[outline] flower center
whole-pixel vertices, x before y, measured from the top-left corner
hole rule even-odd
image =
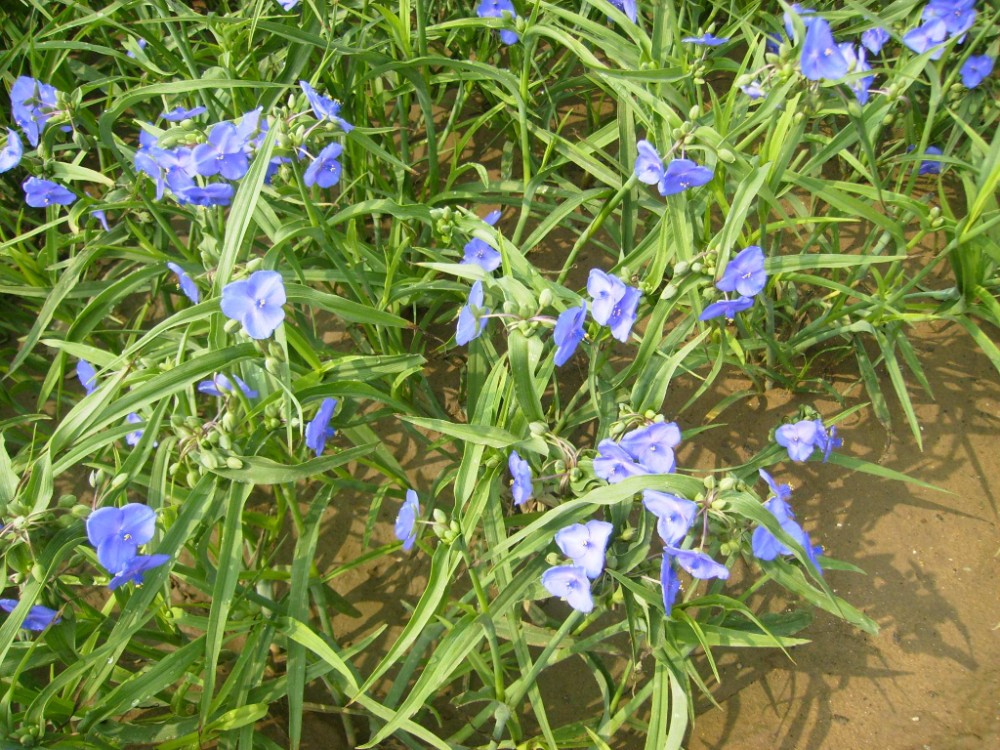
[[[259,309],[263,309],[267,304],[267,300],[264,298],[260,298],[256,300],[256,304]]]

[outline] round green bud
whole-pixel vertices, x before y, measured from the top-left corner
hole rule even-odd
[[[703,263],[699,261],[696,261],[691,264],[691,271],[695,273],[700,273],[703,269]]]
[[[443,510],[439,508],[435,508],[432,513],[432,519],[437,523],[447,525],[449,522],[448,516]]]
[[[129,473],[117,473],[113,478],[111,482],[111,489],[117,489],[125,485],[129,480]]]
[[[719,159],[725,163],[731,164],[736,161],[736,156],[731,150],[727,149],[720,149],[717,153]]]
[[[701,114],[701,110],[699,105],[695,104],[690,109],[688,115],[688,120],[696,120]]]
[[[234,333],[241,325],[240,321],[232,319],[228,319],[224,325],[224,331],[230,334]],[[212,265],[209,263],[205,265]]]
[[[675,276],[681,276],[686,275],[690,268],[690,263],[687,261],[679,261],[674,265],[673,270]]]
[[[547,286],[539,293],[538,302],[539,306],[543,308],[549,306],[552,302],[553,295],[551,290]]]
[[[667,300],[671,299],[676,295],[678,291],[678,287],[672,283],[670,283],[665,286],[659,297],[663,300]]]
[[[713,489],[716,485],[716,480],[714,475],[709,475],[704,478],[703,483],[704,487],[709,490]]]
[[[242,469],[244,465],[242,460],[235,456],[228,456],[225,461],[226,464],[229,469],[237,470]]]
[[[720,480],[718,484],[720,491],[728,491],[733,489],[735,485],[735,479],[731,476],[727,475]]]

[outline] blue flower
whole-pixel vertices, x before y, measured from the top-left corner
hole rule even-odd
[[[741,296],[733,300],[722,300],[708,305],[699,317],[699,320],[705,321],[722,316],[730,320],[734,319],[735,315],[752,307],[753,301],[752,297]]]
[[[317,183],[321,188],[328,188],[337,184],[341,178],[342,167],[338,159],[343,150],[342,144],[336,143],[331,143],[322,150],[307,168],[303,177],[305,185],[310,187]]]
[[[226,183],[212,183],[204,186],[192,185],[176,189],[174,191],[179,203],[184,204],[192,204],[205,207],[214,206],[229,206],[234,193],[233,185]]]
[[[234,386],[231,380],[225,374],[217,373],[209,380],[205,380],[198,383],[197,388],[199,392],[217,397],[224,397],[234,392]],[[257,398],[260,393],[252,388],[238,376],[234,375],[232,379],[236,381],[236,385],[243,393],[247,399]]]
[[[155,533],[156,514],[150,507],[141,504],[131,503],[120,508],[114,507],[104,507],[93,512],[86,521],[86,528],[89,541],[96,549],[99,563],[115,576],[125,569],[127,565],[138,553],[138,547],[149,542]]]
[[[813,9],[805,8],[800,3],[792,3],[790,6],[791,13],[787,11],[783,13],[783,22],[786,33],[789,39],[794,39],[796,35],[793,20],[793,14],[801,20],[803,27],[807,32],[813,23],[820,18]]]
[[[56,111],[57,103],[57,92],[55,88],[29,77],[21,76],[15,80],[10,92],[13,120],[22,130],[33,147],[38,145],[39,137],[47,122]]]
[[[741,85],[740,89],[752,100],[763,98],[766,94],[766,93],[759,82],[755,80],[746,85]]]
[[[263,143],[270,126],[266,118],[261,121],[262,106],[243,114],[236,128],[237,137],[242,141],[244,150],[248,155]]]
[[[881,27],[874,27],[863,32],[861,36],[861,44],[865,47],[873,54],[878,54],[891,37],[888,31]]]
[[[407,552],[412,548],[416,540],[417,534],[416,522],[420,512],[420,506],[416,492],[411,489],[406,492],[405,499],[397,515],[394,527],[394,533],[397,539],[403,542],[402,549]]]
[[[664,544],[670,546],[675,546],[684,539],[695,520],[699,506],[690,500],[669,493],[647,489],[643,493],[643,504],[648,511],[657,517],[657,530]]]
[[[591,314],[595,321],[601,325],[607,325],[615,305],[624,297],[626,286],[621,280],[598,269],[592,269],[588,277],[587,290],[593,299]]]
[[[553,331],[553,339],[556,345],[554,364],[560,367],[570,359],[584,336],[584,327],[587,311],[587,304],[584,300],[579,307],[569,308],[560,314]]]
[[[673,558],[668,554],[664,554],[661,563],[661,572],[660,579],[665,610],[666,615],[669,617],[681,586],[680,581],[672,564]]]
[[[905,33],[902,39],[904,45],[919,55],[933,49],[930,59],[935,60],[940,59],[943,53],[943,47],[942,43],[946,40],[948,32],[945,23],[939,19],[935,19]]]
[[[136,39],[134,47],[128,48],[125,55],[130,58],[135,59],[137,50],[138,51],[144,50],[148,44],[147,40],[141,37]]]
[[[815,442],[816,447],[823,452],[823,463],[827,462],[833,450],[842,446],[843,440],[837,437],[837,431],[835,426],[832,426],[828,433],[821,419],[815,420],[817,435]]]
[[[605,438],[598,445],[598,454],[593,461],[593,467],[595,475],[612,484],[617,483],[629,477],[650,474],[648,469],[638,464],[633,456],[612,439]]]
[[[749,246],[730,260],[716,286],[721,292],[736,292],[741,296],[752,297],[759,293],[765,286],[767,279],[767,274],[764,268],[765,259],[762,249],[758,246]]]
[[[490,310],[483,307],[484,301],[484,293],[481,281],[476,281],[470,290],[466,305],[461,308],[458,318],[456,333],[456,345],[464,346],[477,337],[483,332],[485,325],[482,320],[484,316],[489,314]]]
[[[637,309],[642,293],[636,288],[626,285],[624,294],[614,305],[608,320],[608,324],[613,338],[623,343],[628,341],[632,327],[637,319]]]
[[[280,273],[268,270],[261,270],[253,273],[246,279],[229,283],[222,289],[221,310],[228,318],[242,322],[244,332],[253,339],[261,340],[270,337],[284,319],[285,313],[283,307],[286,301],[286,294]]]
[[[533,492],[531,468],[526,460],[522,459],[516,451],[512,450],[508,460],[508,467],[512,477],[512,492],[515,505],[521,505],[532,497]]]
[[[667,165],[659,184],[658,189],[662,197],[679,193],[690,188],[704,185],[711,181],[714,175],[714,171],[706,167],[700,166],[691,160],[682,158],[673,160]]]
[[[193,158],[193,151],[185,146],[169,150],[158,147],[156,139],[145,131],[140,131],[140,148],[135,152],[134,161],[136,169],[152,178],[156,186],[156,200],[162,199],[165,186],[168,185],[176,193],[188,188],[196,188],[194,178],[197,174]]]
[[[644,139],[637,142],[637,148],[638,154],[634,166],[634,173],[639,181],[651,185],[658,184],[663,177],[665,170],[659,153],[651,143]]]
[[[37,208],[43,208],[50,205],[70,205],[77,199],[75,194],[59,184],[47,180],[29,176],[22,184],[25,194],[26,205]]]
[[[628,432],[620,439],[620,445],[636,462],[650,473],[658,474],[671,473],[675,470],[676,464],[674,450],[682,440],[681,430],[675,422],[654,422],[646,426]]]
[[[541,581],[543,586],[550,594],[568,602],[572,608],[585,614],[590,613],[594,607],[590,586],[590,582],[583,568],[578,566],[555,566],[544,572]]]
[[[354,126],[339,116],[341,104],[330,98],[321,95],[306,81],[300,79],[299,84],[316,118],[321,121],[325,119],[338,123],[344,132],[350,132]]]
[[[200,293],[198,287],[190,276],[177,263],[171,262],[167,262],[167,266],[178,278],[178,284],[182,292],[188,297],[190,301],[196,304],[200,301]]]
[[[800,64],[803,75],[810,80],[839,80],[848,74],[849,66],[834,38],[828,22],[824,18],[816,17],[808,26],[802,50]]]
[[[144,433],[144,429],[138,429],[126,434],[125,438],[127,445],[134,447],[139,443]],[[136,413],[132,412],[127,415],[126,421],[131,424],[139,424],[143,423],[143,419]],[[159,444],[155,441],[153,443],[154,447]]]
[[[791,487],[787,484],[777,484],[771,475],[765,469],[759,469],[758,474],[766,482],[774,496],[784,500],[790,499],[791,495]]]
[[[818,558],[822,548],[812,546],[809,536],[797,522],[790,506],[783,497],[773,497],[764,503],[764,507],[776,518],[782,530],[801,546],[809,559],[818,571],[822,570]],[[793,555],[793,551],[763,526],[758,526],[752,534],[751,543],[752,552],[757,559],[769,562],[779,556]]]
[[[859,73],[871,71],[871,67],[866,61],[866,51],[864,47],[856,48],[851,43],[841,43],[839,47],[852,72]],[[869,101],[869,90],[874,81],[874,74],[854,79],[848,85],[855,95],[859,103],[863,105]]]
[[[719,46],[729,41],[729,37],[723,38],[717,37],[710,33],[706,33],[699,37],[686,37],[681,40],[684,43],[689,43],[698,45],[714,47]]]
[[[923,8],[921,16],[922,20],[930,22],[936,20],[943,22],[947,31],[949,38],[965,34],[972,26],[977,15],[975,8],[975,0],[932,0]]]
[[[298,4],[299,0],[275,0],[283,9],[287,11],[292,9]]]
[[[573,524],[562,529],[556,533],[554,539],[561,551],[583,570],[586,576],[591,579],[599,577],[604,567],[607,546],[614,529],[612,524],[598,520],[591,520],[584,524]]]
[[[934,159],[923,159],[918,169],[918,175],[940,174],[941,170],[941,164],[940,160]],[[939,147],[931,145],[927,147],[924,153],[925,156],[932,155],[942,155],[943,153]]]
[[[664,550],[675,559],[679,565],[693,577],[704,580],[714,578],[724,580],[729,578],[730,572],[725,566],[715,561],[705,553],[692,550],[684,550],[669,546]]]
[[[170,122],[178,122],[195,117],[207,112],[207,108],[203,106],[197,106],[187,110],[179,105],[172,110],[161,113],[162,118]]]
[[[322,402],[314,418],[306,425],[305,432],[306,446],[314,451],[317,457],[321,456],[325,448],[326,441],[335,435],[335,430],[329,426],[335,408],[338,403],[336,399],[327,397]]]
[[[636,0],[609,0],[610,4],[626,15],[634,24],[637,20],[637,4]]]
[[[214,126],[209,135],[208,142],[197,146],[193,149],[192,156],[195,169],[200,176],[209,177],[219,174],[230,180],[238,180],[245,175],[249,167],[249,160],[245,151],[246,141],[237,130],[236,126],[229,122],[223,122]]]
[[[479,265],[485,272],[491,272],[500,266],[502,258],[499,252],[482,239],[474,237],[464,247],[464,255],[462,263]],[[494,226],[501,216],[501,211],[492,211],[482,220],[489,226]]]
[[[19,164],[23,155],[23,147],[20,138],[14,130],[7,128],[8,136],[6,145],[0,152],[0,173],[6,172]]]
[[[509,14],[511,20],[515,19],[517,15],[511,0],[481,0],[476,10],[477,16],[481,18],[503,18],[505,13]],[[502,42],[506,45],[511,45],[515,43],[520,39],[516,32],[509,30],[500,30],[500,37]]]
[[[87,361],[82,359],[78,361],[76,368],[76,374],[80,382],[88,395],[92,394],[97,388],[97,377],[95,368]]]
[[[961,78],[964,86],[969,89],[977,88],[992,72],[994,64],[994,59],[988,55],[981,55],[979,56],[970,56],[963,65],[960,70]]]
[[[170,556],[165,554],[155,554],[150,556],[138,555],[131,558],[121,570],[117,572],[109,582],[108,588],[113,591],[128,581],[140,586],[144,581],[144,575],[147,570],[161,566],[170,560]]]
[[[93,209],[90,213],[99,223],[105,232],[110,232],[110,228],[105,211],[101,209]]]
[[[804,462],[810,457],[816,446],[819,434],[815,420],[803,420],[796,423],[782,425],[775,431],[775,439],[778,445],[786,448],[790,459],[795,462]]]
[[[22,622],[21,627],[28,630],[39,631],[43,630],[52,624],[56,624],[61,621],[56,611],[50,608],[40,605],[34,605],[29,609],[28,613]],[[0,599],[0,608],[9,613],[17,607],[20,602],[16,599]]]

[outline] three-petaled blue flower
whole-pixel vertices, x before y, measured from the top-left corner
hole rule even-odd
[[[637,4],[636,0],[609,0],[610,4],[626,15],[634,24],[637,20]]]
[[[482,318],[489,314],[490,310],[484,307],[484,293],[481,281],[476,281],[470,290],[466,305],[461,308],[458,318],[456,332],[456,345],[464,346],[481,334],[485,328]]]
[[[86,528],[89,541],[97,549],[97,558],[101,565],[114,575],[124,570],[129,562],[138,554],[138,547],[151,541],[155,531],[156,514],[150,507],[141,504],[130,503],[120,508],[114,507],[106,507],[98,509],[89,516],[86,522]]]
[[[751,297],[741,296],[732,300],[721,300],[708,305],[699,317],[699,320],[705,321],[722,316],[730,320],[734,319],[736,314],[751,308],[753,305],[753,300]]]
[[[579,566],[555,566],[544,572],[541,581],[543,586],[550,594],[566,601],[574,609],[582,613],[587,614],[593,610],[594,604],[591,592],[591,584],[583,568]]]
[[[214,126],[209,135],[208,142],[197,146],[193,149],[192,156],[194,167],[199,175],[208,177],[220,174],[229,180],[238,180],[245,175],[249,167],[249,161],[245,150],[246,140],[240,136],[236,126],[229,122],[223,122]]]
[[[200,292],[197,286],[189,274],[178,264],[171,261],[166,263],[167,267],[178,277],[178,284],[181,290],[190,301],[196,304],[200,301]]]
[[[82,359],[78,361],[76,368],[76,374],[80,382],[88,395],[92,394],[97,388],[97,376],[96,371],[92,364]]]
[[[47,180],[29,176],[22,184],[25,194],[25,201],[30,207],[43,208],[50,205],[71,205],[76,199],[76,195],[63,186]]]
[[[980,85],[992,72],[994,65],[994,59],[988,55],[974,56],[969,57],[960,69],[960,74],[963,84],[966,88],[973,89]]]
[[[752,100],[763,98],[766,94],[759,81],[754,80],[745,85],[741,85],[740,89]]]
[[[646,468],[637,463],[635,458],[611,438],[607,438],[598,443],[598,454],[593,461],[593,467],[595,475],[612,484],[620,482],[627,478],[634,476],[646,475],[652,473]]]
[[[935,60],[940,59],[943,53],[943,43],[948,36],[947,26],[941,19],[933,19],[916,28],[905,33],[902,39],[904,45],[918,54],[922,54],[930,50],[934,50],[930,55],[930,59]]]
[[[558,316],[553,332],[553,339],[556,345],[556,349],[554,357],[554,365],[561,367],[570,359],[581,341],[585,337],[584,327],[587,311],[587,304],[584,300],[579,307],[568,308]]]
[[[764,267],[765,261],[762,249],[758,246],[751,245],[743,250],[730,260],[716,286],[721,292],[735,292],[742,296],[753,297],[763,289],[767,280],[767,274]]]
[[[317,184],[322,188],[328,188],[336,185],[341,178],[342,167],[338,159],[344,149],[340,143],[331,143],[322,150],[306,169],[303,178],[305,184],[310,187]]]
[[[305,427],[305,439],[307,447],[315,452],[317,457],[321,456],[325,448],[326,441],[335,435],[335,430],[329,426],[333,413],[338,402],[335,398],[326,397],[322,402],[314,418]]]
[[[632,328],[636,320],[637,307],[642,295],[638,289],[626,285],[621,280],[598,269],[591,269],[588,279],[587,289],[593,300],[591,314],[595,321],[602,325],[609,325],[613,337],[623,343],[627,342]]]
[[[114,590],[127,582],[131,582],[139,585],[143,584],[145,572],[153,568],[163,565],[170,559],[169,555],[163,554],[148,555],[137,555],[130,559],[126,565],[109,581],[108,588]]]
[[[531,468],[527,461],[521,458],[517,451],[512,450],[508,460],[508,467],[512,477],[512,492],[515,505],[521,505],[532,497],[533,492]]]
[[[573,524],[558,531],[555,535],[555,541],[560,550],[585,572],[586,576],[591,579],[599,577],[604,568],[606,551],[614,527],[610,523],[595,519],[583,524]]]
[[[7,141],[4,147],[0,152],[0,173],[6,172],[19,164],[23,156],[23,147],[20,138],[14,130],[7,128],[8,136]]]
[[[833,36],[829,23],[821,17],[816,17],[808,26],[802,50],[800,64],[803,75],[810,80],[839,80],[848,74],[849,66]]]
[[[637,144],[638,155],[634,167],[634,172],[639,181],[649,185],[656,184],[661,195],[666,196],[679,193],[690,188],[707,184],[714,177],[714,172],[709,168],[700,166],[693,161],[685,158],[674,159],[664,168],[661,157],[654,147],[647,140],[640,140]]]
[[[39,631],[43,630],[52,624],[56,624],[62,620],[58,616],[57,611],[42,605],[35,605],[30,608],[21,625],[23,629],[35,631]],[[0,600],[0,608],[9,613],[13,611],[20,602],[16,599],[5,598]]]
[[[329,120],[338,124],[345,133],[350,131],[355,127],[340,116],[341,104],[331,98],[321,95],[306,81],[300,79],[299,84],[317,120]]]
[[[844,57],[847,61],[851,72],[860,73],[871,71],[871,67],[866,60],[866,51],[864,47],[855,48],[851,43],[843,43],[839,46]],[[867,103],[870,95],[869,91],[874,81],[874,74],[854,79],[848,85],[855,95],[859,103],[863,105]]]
[[[889,40],[890,35],[886,29],[877,26],[863,32],[861,36],[861,44],[865,47],[873,54],[878,54]]]
[[[55,88],[30,77],[22,76],[15,80],[10,92],[13,120],[22,130],[33,147],[38,145],[40,135],[46,123],[55,113],[57,105],[57,92]]]
[[[127,445],[134,447],[139,443],[144,433],[144,429],[138,429],[126,434],[125,438]],[[142,424],[143,420],[137,413],[133,412],[127,415],[126,422],[132,424]],[[155,440],[153,444],[155,448],[158,444]]]
[[[722,38],[717,37],[710,33],[706,33],[699,37],[686,37],[681,40],[684,43],[688,43],[705,46],[713,47],[722,45],[729,41],[729,37]]]
[[[464,247],[464,254],[462,263],[479,265],[485,272],[491,272],[501,265],[502,257],[500,252],[478,237],[474,237]],[[489,226],[494,226],[501,216],[499,209],[489,213],[483,220]]]
[[[406,492],[405,499],[397,515],[394,526],[394,533],[397,539],[403,542],[402,549],[407,552],[413,547],[417,536],[417,521],[420,511],[420,506],[416,492],[411,489]]]
[[[704,580],[715,578],[724,580],[729,578],[730,572],[725,566],[717,562],[703,552],[692,550],[684,550],[673,547],[667,546],[664,552],[674,558],[679,565],[693,577]]]
[[[790,459],[795,462],[804,462],[810,457],[817,445],[817,440],[820,434],[815,420],[803,420],[792,424],[786,424],[779,427],[775,433],[775,439],[778,445],[786,448]]]
[[[184,204],[191,204],[205,207],[214,206],[229,206],[234,193],[233,185],[226,183],[212,183],[204,186],[191,185],[176,189],[175,194],[179,203]]]
[[[664,544],[668,546],[675,546],[681,542],[687,534],[695,520],[699,506],[692,501],[666,492],[646,489],[643,493],[643,504],[648,511],[657,517],[657,530]]]
[[[680,581],[673,566],[673,560],[672,556],[668,554],[664,554],[661,563],[661,572],[660,579],[665,610],[666,615],[669,617],[681,587]]]
[[[232,379],[236,381],[236,387],[233,383],[227,376],[221,373],[217,373],[211,379],[202,381],[198,383],[197,390],[202,393],[217,397],[224,397],[234,392],[237,386],[247,399],[251,399],[255,398],[259,395],[258,391],[254,390],[244,381],[238,376],[234,375]]]
[[[918,171],[918,175],[940,174],[941,170],[941,161],[936,159],[930,159],[928,158],[921,161]],[[926,156],[932,155],[937,156],[944,154],[939,147],[931,145],[926,148],[924,154]]]
[[[509,14],[511,19],[515,19],[517,16],[515,9],[511,0],[481,0],[476,10],[477,16],[481,18],[503,18],[505,13]],[[509,45],[515,44],[519,39],[518,33],[506,29],[499,32],[501,40],[504,44]]]
[[[241,323],[246,334],[254,339],[260,340],[270,337],[284,319],[285,313],[283,307],[286,301],[286,294],[281,274],[275,271],[261,270],[253,273],[246,279],[229,283],[222,289],[221,309],[226,316]]]
[[[619,445],[639,464],[649,472],[658,474],[671,473],[675,470],[676,464],[674,450],[682,440],[681,430],[675,422],[654,422],[648,425],[631,431],[622,436]]]

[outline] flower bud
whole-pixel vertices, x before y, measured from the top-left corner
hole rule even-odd
[[[114,476],[111,482],[111,489],[117,489],[125,485],[129,480],[129,473],[119,473]]]
[[[443,510],[439,508],[435,508],[432,513],[432,519],[437,523],[444,524],[448,524],[449,520],[447,514]]]
[[[201,453],[200,460],[201,465],[209,470],[213,470],[217,469],[219,465],[219,461],[216,455],[210,451],[205,451]]]
[[[700,273],[703,269],[703,263],[699,261],[696,261],[691,264],[691,271],[695,273]]]
[[[664,288],[660,295],[660,299],[665,300],[671,299],[676,295],[678,290],[677,286],[672,283],[668,283]]]
[[[541,290],[539,295],[538,300],[539,307],[548,307],[552,302],[552,291],[547,287]]]
[[[542,421],[534,421],[529,424],[529,431],[532,436],[539,437],[543,436],[548,433],[548,425]]]
[[[636,530],[632,527],[626,526],[619,535],[618,538],[623,541],[628,541],[632,540],[635,536]]]
[[[691,107],[688,114],[688,120],[696,120],[700,116],[701,112],[699,105],[696,104]]]
[[[232,319],[228,319],[224,325],[224,331],[230,334],[234,333],[242,324],[239,320]]]
[[[242,460],[235,456],[230,456],[226,458],[225,463],[229,469],[237,470],[242,469],[244,465]]]
[[[731,164],[736,161],[736,156],[731,150],[727,149],[720,149],[717,153],[719,159],[725,163]]]
[[[255,257],[248,260],[245,266],[247,273],[252,273],[257,270],[262,266],[263,262],[263,258],[259,257]]]
[[[231,412],[226,412],[221,419],[221,425],[224,430],[228,432],[233,432],[237,426],[235,414]]]
[[[674,265],[673,271],[675,276],[681,276],[685,275],[688,271],[690,267],[690,263],[687,261],[680,261]]]
[[[704,478],[703,483],[704,487],[709,490],[713,489],[716,485],[716,480],[714,475],[709,475]]]
[[[546,556],[545,560],[548,565],[553,566],[560,564],[560,557],[558,553],[554,552],[549,552]]]
[[[719,480],[718,487],[720,491],[728,491],[734,488],[735,484],[735,480],[732,476],[728,475]]]

